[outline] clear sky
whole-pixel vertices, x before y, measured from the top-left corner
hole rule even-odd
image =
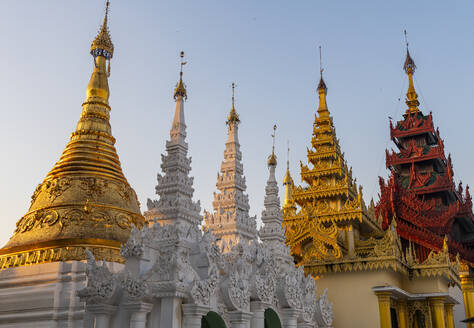
[[[411,53],[418,67],[415,83],[424,112],[432,111],[448,151],[452,153],[456,181],[474,184],[472,140],[474,91],[474,1],[309,1],[252,0],[148,1],[111,0],[110,29],[115,48],[110,81],[111,123],[124,173],[137,193],[143,210],[148,197],[153,198],[156,179],[174,111],[172,92],[178,77],[178,53],[184,49],[188,60],[184,75],[189,97],[185,107],[196,199],[200,199],[204,209],[210,209],[218,169],[222,159],[226,134],[225,120],[231,105],[231,82],[236,81],[236,107],[241,119],[240,138],[252,214],[260,216],[263,205],[264,188],[268,175],[266,160],[271,150],[272,124],[277,124],[276,152],[279,160],[278,179],[282,181],[285,168],[287,139],[291,145],[291,169],[295,182],[299,183],[299,161],[306,159],[317,101],[316,87],[319,76],[318,45],[322,45],[325,80],[328,86],[328,103],[342,147],[358,181],[362,183],[367,203],[378,194],[377,175],[386,176],[384,149],[393,145],[389,142],[388,115],[398,119],[406,108],[403,100],[407,84],[402,68],[405,52],[402,30],[407,29]],[[32,193],[58,159],[79,117],[93,63],[88,49],[103,19],[104,1],[23,1],[0,1],[0,141],[2,156],[0,175],[0,245],[4,244],[12,234],[16,222],[28,209]]]

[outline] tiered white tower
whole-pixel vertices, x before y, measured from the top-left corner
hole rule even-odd
[[[282,211],[280,205],[279,190],[275,175],[275,171],[277,164],[277,159],[274,150],[274,146],[273,144],[272,153],[268,158],[269,176],[265,190],[264,209],[262,212],[262,220],[263,226],[259,231],[259,236],[262,242],[272,249],[275,256],[281,264],[282,262],[288,265],[293,265],[293,258],[290,254],[290,249],[285,244],[285,237],[282,225],[283,220]],[[274,127],[274,132],[276,129],[276,124]],[[273,138],[276,136],[273,133]]]
[[[214,193],[213,207],[214,213],[204,212],[205,229],[211,229],[218,239],[220,239],[219,243],[222,248],[226,250],[237,244],[240,240],[247,242],[256,238],[257,234],[256,225],[256,217],[249,217],[249,207],[248,195],[245,194],[246,186],[245,178],[243,175],[242,155],[238,138],[238,127],[240,120],[234,105],[234,84],[232,84],[233,91],[232,100],[232,108],[230,112],[226,123],[228,127],[228,138],[225,145],[224,160],[221,165],[220,175],[218,172],[216,186],[219,192]]]
[[[148,211],[143,214],[149,223],[157,222],[161,225],[179,221],[185,225],[200,225],[202,220],[200,202],[194,202],[192,199],[194,190],[193,185],[193,177],[188,176],[191,169],[191,158],[187,156],[188,150],[188,145],[185,140],[186,136],[186,127],[184,113],[184,102],[187,98],[187,94],[185,86],[182,80],[182,66],[186,63],[182,59],[181,64],[180,79],[174,91],[174,98],[176,102],[175,112],[170,133],[170,140],[166,142],[166,149],[167,155],[162,155],[162,162],[161,167],[163,174],[158,173],[157,176],[158,183],[156,187],[156,192],[159,196],[159,200],[147,200]],[[181,52],[181,59],[185,55]]]

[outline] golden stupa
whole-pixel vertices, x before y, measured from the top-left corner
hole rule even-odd
[[[59,160],[34,192],[28,212],[18,221],[13,235],[4,248],[0,249],[0,269],[39,263],[85,259],[85,248],[91,250],[97,258],[108,261],[121,262],[120,247],[128,238],[132,225],[142,227],[145,221],[140,213],[139,204],[135,191],[131,188],[122,171],[119,159],[114,146],[115,140],[111,133],[108,78],[110,74],[110,60],[113,55],[113,47],[107,25],[108,15],[108,2],[105,17],[98,34],[91,45],[90,53],[94,58],[94,69],[87,88],[86,99],[82,106],[81,117]]]

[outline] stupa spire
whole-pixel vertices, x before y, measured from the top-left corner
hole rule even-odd
[[[242,155],[238,138],[238,127],[240,120],[235,108],[234,101],[235,83],[232,83],[232,107],[226,123],[228,128],[228,137],[225,145],[224,160],[221,165],[220,173],[217,174],[217,185],[218,192],[214,194],[213,207],[214,213],[204,212],[205,229],[212,229],[214,233],[220,240],[221,247],[225,250],[229,249],[240,241],[247,242],[256,238],[257,233],[256,228],[256,217],[249,217],[249,211],[250,207],[246,190],[246,182],[243,173]]]
[[[166,142],[166,149],[167,155],[162,155],[162,162],[161,167],[163,174],[158,173],[157,177],[158,183],[156,187],[156,192],[159,196],[159,200],[153,200],[148,199],[147,203],[148,209],[144,215],[149,223],[154,223],[156,220],[160,225],[176,222],[180,222],[186,225],[190,224],[197,227],[202,221],[200,202],[194,202],[192,199],[194,191],[193,184],[193,178],[188,175],[191,169],[191,159],[188,155],[188,145],[186,142],[186,130],[184,106],[184,100],[187,98],[185,86],[182,80],[183,72],[183,66],[187,63],[184,60],[184,52],[181,51],[180,56],[181,60],[180,65],[180,79],[174,91],[174,98],[176,102],[175,112],[170,131],[170,140]]]
[[[109,119],[110,115],[108,78],[109,74],[106,64],[113,56],[113,46],[108,28],[109,1],[107,0],[104,20],[97,36],[91,44],[90,52],[94,59],[94,68],[88,85],[80,119],[59,160],[34,192],[29,210],[17,223],[17,227],[12,237],[4,248],[0,250],[0,269],[7,267],[57,261],[84,260],[86,247],[93,252],[96,258],[117,262],[124,261],[120,254],[120,245],[128,239],[132,225],[140,227],[144,225],[144,219],[141,215],[135,191],[131,188],[123,174],[115,146],[115,139],[112,135]]]
[[[406,29],[404,32],[405,36],[406,50],[406,57],[403,68],[405,72],[408,76],[409,83],[407,92],[406,97],[406,104],[408,105],[407,114],[414,113],[419,111],[418,107],[419,105],[418,96],[416,92],[414,87],[413,76],[416,69],[416,66],[414,61],[410,55],[408,45]]]
[[[276,125],[274,125],[272,137],[273,141],[272,152],[267,163],[269,170],[269,176],[265,190],[264,209],[262,212],[262,220],[263,226],[259,231],[259,236],[263,243],[268,245],[272,249],[274,250],[276,256],[288,264],[293,263],[289,248],[285,246],[285,239],[284,232],[282,227],[283,217],[280,205],[279,190],[277,181],[275,176],[275,172],[277,164],[276,157],[274,150],[276,130]]]

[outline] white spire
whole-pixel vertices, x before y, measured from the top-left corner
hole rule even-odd
[[[265,190],[264,209],[262,212],[262,221],[263,225],[259,232],[259,236],[263,243],[268,245],[271,248],[278,259],[288,264],[293,263],[293,259],[290,253],[290,249],[285,244],[285,235],[282,227],[283,217],[280,205],[279,191],[278,184],[275,177],[275,171],[277,164],[276,157],[273,150],[268,160],[269,176]],[[275,134],[272,134],[273,138],[275,138]],[[277,128],[274,125],[274,130]]]
[[[219,192],[214,193],[213,208],[213,214],[205,211],[204,215],[205,229],[211,229],[217,237],[221,239],[220,244],[226,251],[241,240],[247,242],[256,238],[257,233],[256,228],[256,217],[249,217],[249,207],[248,196],[245,192],[246,188],[245,178],[243,172],[242,156],[238,139],[238,126],[240,121],[233,105],[227,121],[228,129],[228,138],[225,145],[224,160],[221,165],[220,174],[218,172],[216,185]]]
[[[167,155],[162,155],[162,162],[161,167],[163,174],[158,173],[157,176],[158,183],[156,187],[156,192],[159,196],[159,200],[153,200],[148,199],[147,203],[148,209],[144,215],[148,222],[152,223],[156,220],[161,224],[166,224],[174,222],[184,222],[188,224],[198,225],[201,224],[202,218],[200,214],[201,207],[199,201],[195,202],[192,199],[194,190],[193,185],[193,178],[188,175],[191,169],[191,158],[187,156],[188,146],[185,140],[186,136],[186,128],[184,116],[184,99],[186,96],[184,85],[181,78],[175,91],[176,107],[173,121],[170,132],[170,140],[166,142],[166,149]]]

